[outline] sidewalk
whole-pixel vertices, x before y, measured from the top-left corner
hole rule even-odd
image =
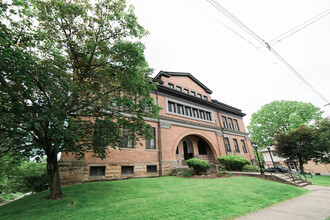
[[[314,185],[310,185],[303,188],[305,188],[313,191],[301,196],[275,205],[257,212],[238,218],[236,220],[265,220],[263,219],[271,220],[301,220],[326,219],[330,217],[330,187],[320,186]]]

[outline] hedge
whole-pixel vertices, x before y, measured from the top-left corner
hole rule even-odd
[[[243,170],[243,171],[250,172],[259,172],[260,170],[260,168],[252,165],[244,165]]]
[[[210,168],[210,164],[207,162],[203,160],[194,158],[192,158],[186,161],[186,162],[188,166],[189,167],[194,169],[195,173],[195,174],[199,174],[204,171],[208,170]]]
[[[250,161],[243,157],[235,155],[225,155],[227,156],[222,156],[218,158],[219,162],[223,165],[225,166],[226,170],[231,170],[242,171],[244,165],[250,165]]]

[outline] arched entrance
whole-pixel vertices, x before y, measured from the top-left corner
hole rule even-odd
[[[179,143],[176,149],[176,159],[179,165],[186,165],[186,160],[193,158],[203,159],[204,160],[211,163],[215,162],[214,154],[211,148],[207,142],[202,138],[198,136],[194,135],[191,135],[184,137]]]

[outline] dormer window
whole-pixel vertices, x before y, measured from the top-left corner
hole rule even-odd
[[[176,90],[178,91],[182,91],[182,88],[180,86],[176,86]]]
[[[170,83],[168,83],[168,87],[172,89],[174,89],[174,85]]]

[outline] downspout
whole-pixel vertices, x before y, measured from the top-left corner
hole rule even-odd
[[[159,177],[162,177],[162,156],[161,139],[161,133],[160,120],[158,115],[158,149],[159,165]],[[156,90],[156,101],[157,105],[159,104],[158,97],[158,90]]]

